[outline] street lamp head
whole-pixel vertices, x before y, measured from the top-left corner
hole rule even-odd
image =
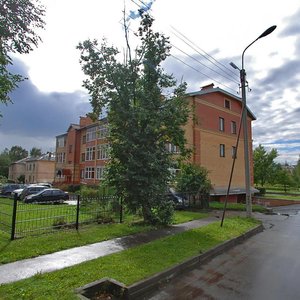
[[[241,70],[232,62],[230,62],[230,66],[234,68],[235,69]]]
[[[268,35],[273,32],[276,28],[278,26],[274,25],[272,26],[267,29],[257,38],[247,46],[244,50],[242,54],[242,69],[244,69],[244,54],[247,49],[259,39],[264,37]]]
[[[273,32],[276,28],[278,26],[274,25],[270,27],[261,34],[257,39],[259,39],[268,35]]]

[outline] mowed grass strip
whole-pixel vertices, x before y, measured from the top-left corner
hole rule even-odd
[[[0,231],[0,265],[3,264],[23,259],[30,258],[71,248],[90,244],[124,236],[157,229],[155,226],[145,225],[136,223],[124,222],[126,223],[102,224],[93,224],[80,227],[78,232],[74,229],[60,231],[50,234],[44,234],[37,236],[30,236],[12,241],[10,241],[10,236]],[[208,216],[208,214],[199,212],[175,211],[174,218],[174,224],[182,223],[197,219],[200,219]]]
[[[14,283],[0,286],[0,299],[78,299],[74,291],[74,289],[104,277],[110,277],[129,285],[166,269],[200,253],[204,252],[223,242],[239,235],[258,225],[259,221],[249,218],[243,218],[237,217],[226,219],[222,228],[219,221],[201,228],[191,230],[172,236],[167,237],[162,239],[117,253],[87,262],[55,272],[44,274],[39,274],[31,278]]]
[[[264,195],[259,197],[261,198],[272,199],[285,200],[300,201],[300,195],[292,195],[276,194],[267,193]]]
[[[246,211],[246,204],[240,203],[227,203],[226,209],[228,210],[241,211]],[[211,209],[222,210],[224,209],[224,203],[220,202],[210,202],[209,205]],[[266,208],[260,205],[258,205],[254,204],[253,206],[252,204],[252,211],[255,212],[266,212],[267,210]]]

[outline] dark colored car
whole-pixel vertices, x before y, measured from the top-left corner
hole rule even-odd
[[[22,188],[23,185],[21,184],[5,184],[1,187],[0,192],[0,194],[6,196],[11,196],[11,193],[15,190],[21,188]]]
[[[53,203],[59,203],[69,199],[69,194],[59,189],[52,188],[48,188],[46,189],[45,189],[36,194],[32,194],[25,197],[24,202],[27,203]]]
[[[171,188],[170,187],[169,192],[167,195],[168,199],[172,201],[175,209],[183,209],[187,207],[188,206],[188,202],[186,197],[183,195],[177,192]]]
[[[20,199],[20,200],[24,201],[25,197],[32,194],[36,194],[41,191],[48,188],[47,186],[39,185],[30,185],[26,187],[25,187],[21,193],[19,197]]]

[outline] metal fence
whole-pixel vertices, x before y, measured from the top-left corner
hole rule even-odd
[[[30,235],[38,235],[44,233],[48,233],[64,229],[74,229],[78,230],[80,225],[95,222],[100,223],[123,222],[123,205],[116,196],[106,196],[94,198],[84,198],[77,196],[70,200],[62,204],[48,203],[36,203],[30,204],[24,203],[15,199],[5,198],[0,198],[0,230],[11,236],[11,240]]]
[[[29,204],[9,198],[0,198],[0,230],[11,236],[11,240],[31,235],[38,235],[44,233],[49,233],[66,229],[74,229],[79,230],[79,225],[96,222],[100,224],[118,222],[122,223],[125,210],[121,200],[115,196],[102,196],[95,198],[81,197],[74,194],[70,199],[62,204],[48,203],[35,203]],[[161,197],[167,197],[174,203],[174,207],[179,209],[186,208],[204,208],[208,207],[208,198],[204,195],[196,193],[170,193]]]

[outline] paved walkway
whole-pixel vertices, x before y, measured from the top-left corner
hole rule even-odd
[[[181,274],[175,278],[168,282],[163,283],[150,295],[145,299],[154,300],[183,300],[224,299],[235,300],[245,299],[250,300],[280,300],[284,299],[293,300],[299,299],[300,289],[299,281],[300,267],[299,255],[300,245],[299,231],[300,227],[300,205],[295,206],[274,208],[274,212],[279,214],[269,215],[255,213],[254,216],[263,222],[265,230],[240,244],[217,256],[205,264],[201,264],[190,270]]]
[[[89,245],[73,248],[34,258],[19,261],[2,265],[0,265],[0,284],[3,284],[20,280],[31,277],[38,273],[45,273],[61,269],[117,252],[145,243],[170,235],[179,233],[187,230],[204,226],[215,221],[220,220],[222,214],[221,210],[213,212],[211,217],[176,225],[166,228],[145,233],[141,233],[129,236],[122,237]],[[242,213],[228,212],[227,215],[236,215]]]

